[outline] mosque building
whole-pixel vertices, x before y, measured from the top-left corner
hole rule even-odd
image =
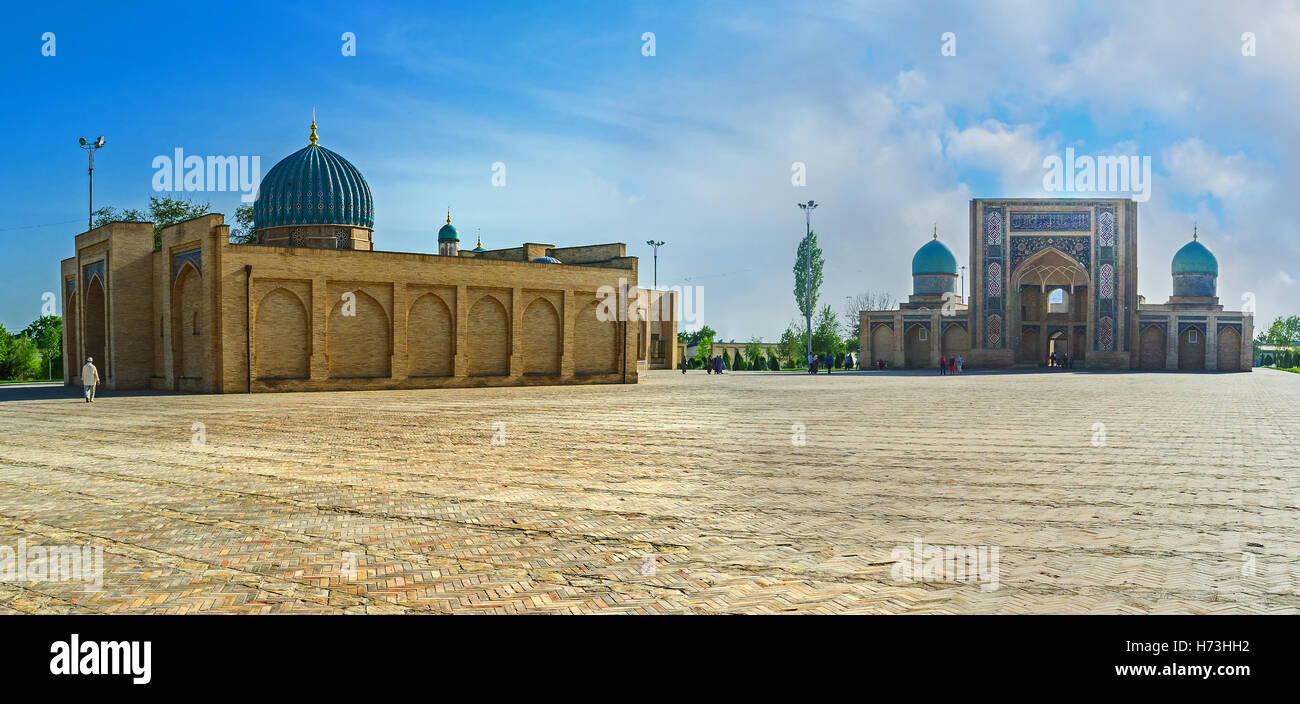
[[[1254,316],[1238,311],[1224,311],[1217,295],[1218,262],[1196,234],[1172,259],[1173,294],[1165,304],[1147,304],[1137,292],[1137,204],[1131,200],[1033,199],[1027,200],[973,199],[970,208],[970,255],[971,297],[963,302],[957,291],[958,261],[934,232],[912,259],[913,294],[894,311],[860,311],[860,347],[865,366],[881,360],[893,367],[937,367],[940,357],[962,356],[967,367],[1042,367],[1053,353],[1073,359],[1077,368],[1250,371]]]
[[[64,305],[65,380],[78,385],[81,362],[92,356],[108,389],[156,389],[215,393],[608,383],[636,383],[639,370],[673,367],[677,356],[675,296],[651,291],[655,320],[601,313],[602,291],[636,301],[638,262],[621,243],[564,247],[529,242],[510,249],[462,249],[450,210],[437,236],[437,254],[380,251],[376,248],[374,199],[363,174],[344,157],[320,145],[314,117],[308,145],[278,162],[262,179],[253,209],[255,244],[233,244],[222,214],[208,214],[161,229],[161,249],[155,249],[153,223],[115,222],[75,235],[75,255],[60,262]]]

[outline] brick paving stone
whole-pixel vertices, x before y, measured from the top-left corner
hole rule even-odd
[[[0,545],[90,545],[105,551],[102,588],[69,581],[0,582],[0,613],[1297,613],[1300,572],[1300,426],[1289,417],[1300,403],[1300,376],[1258,369],[1250,374],[1088,373],[974,373],[953,378],[922,374],[646,373],[638,385],[206,396],[107,392],[89,406],[71,388],[0,389]],[[895,581],[893,551],[919,539],[928,545],[997,546],[998,588],[969,581]],[[505,423],[505,445],[491,442],[497,421]],[[198,422],[207,442],[194,444]]]

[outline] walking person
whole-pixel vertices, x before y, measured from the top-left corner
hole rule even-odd
[[[93,357],[88,357],[81,371],[81,377],[85,399],[86,403],[92,403],[94,399],[96,386],[100,383],[100,376],[96,367],[93,363]]]
[[[685,376],[687,368],[688,365],[686,357],[683,351],[680,363],[681,373]]]
[[[949,375],[955,376],[957,372],[957,360],[955,356],[949,358],[948,362],[949,364]]]
[[[958,355],[956,362],[956,371],[958,374],[962,373],[964,365],[964,357]]]
[[[941,356],[938,363],[940,375],[945,375],[947,368],[947,361],[945,357]]]

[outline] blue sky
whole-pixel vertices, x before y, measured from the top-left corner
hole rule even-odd
[[[1300,10],[1295,2],[1050,4],[1014,1],[982,3],[468,3],[134,4],[123,7],[21,5],[8,9],[0,55],[9,108],[1,113],[0,243],[5,249],[0,321],[12,331],[39,315],[42,292],[57,290],[59,260],[70,255],[86,211],[86,158],[75,139],[105,134],[109,142],[96,158],[96,204],[143,208],[152,192],[152,159],[159,155],[261,155],[263,171],[305,144],[313,106],[323,143],[354,162],[374,192],[377,247],[385,250],[436,251],[435,234],[449,205],[463,238],[482,228],[485,247],[625,241],[649,282],[649,238],[661,239],[660,284],[704,286],[704,319],[725,338],[776,337],[795,315],[790,271],[804,222],[796,201],[819,200],[814,219],[828,262],[822,300],[841,310],[845,297],[872,288],[907,296],[910,255],[928,238],[932,223],[965,264],[970,197],[1041,197],[1044,157],[1074,146],[1077,153],[1150,155],[1155,176],[1151,200],[1139,205],[1140,291],[1155,303],[1169,295],[1168,261],[1199,219],[1202,239],[1221,259],[1220,296],[1229,309],[1253,293],[1261,323],[1296,310],[1300,292],[1300,234],[1289,190],[1297,174]],[[192,193],[232,219],[237,193]],[[807,187],[791,186],[791,163],[807,164]],[[956,34],[956,56],[941,56],[942,33]],[[491,186],[493,163],[506,164],[507,186]],[[343,32],[356,34],[356,57],[341,55]],[[56,56],[41,56],[42,33],[55,33]],[[1243,31],[1256,34],[1256,56],[1242,56]],[[642,56],[642,33],[655,33],[656,56]]]

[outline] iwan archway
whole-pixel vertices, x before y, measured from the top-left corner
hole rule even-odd
[[[1026,364],[1045,364],[1051,353],[1083,359],[1071,348],[1079,346],[1080,335],[1070,335],[1070,329],[1086,324],[1090,281],[1087,269],[1078,261],[1053,247],[1047,247],[1026,259],[1012,273],[1010,279],[1012,298],[1007,309],[1013,320],[1013,329],[1019,331],[1016,361]]]

